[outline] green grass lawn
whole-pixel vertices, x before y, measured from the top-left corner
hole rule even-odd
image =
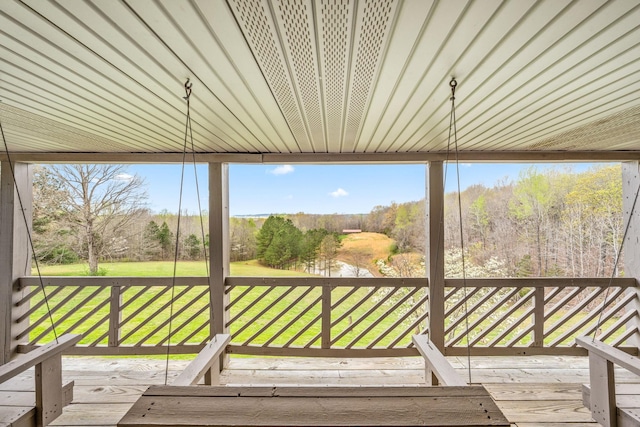
[[[98,268],[107,276],[133,276],[137,277],[150,276],[172,276],[174,271],[174,261],[150,261],[148,262],[129,262],[101,263]],[[257,277],[266,276],[286,277],[297,276],[309,276],[309,274],[297,271],[283,270],[274,269],[260,265],[256,260],[229,263],[232,276],[253,276]],[[40,265],[40,271],[43,276],[88,276],[88,265],[80,263],[67,265]],[[176,276],[207,276],[206,264],[201,261],[179,261],[176,267]],[[37,271],[32,268],[32,274],[37,276]]]

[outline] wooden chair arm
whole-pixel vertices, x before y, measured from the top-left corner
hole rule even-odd
[[[595,354],[619,366],[624,368],[637,375],[640,375],[640,359],[621,350],[589,337],[583,336],[576,338],[576,343],[580,346],[588,350],[589,355]]]
[[[413,335],[412,339],[414,344],[425,360],[425,365],[426,369],[425,378],[428,384],[433,385],[441,384],[447,386],[466,386],[467,384],[457,373],[441,352],[438,349],[425,335]]]
[[[194,360],[185,368],[172,384],[175,386],[185,386],[197,384],[208,372],[219,371],[219,358],[222,353],[230,341],[231,336],[228,334],[217,334],[212,339],[198,354]]]
[[[58,338],[57,342],[52,342],[37,348],[25,354],[19,354],[17,357],[5,364],[0,366],[0,383],[2,383],[56,355],[60,355],[66,350],[78,343],[83,336],[79,335],[66,334]]]

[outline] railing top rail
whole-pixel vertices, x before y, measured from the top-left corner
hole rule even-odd
[[[458,278],[453,278],[445,279],[445,286],[454,288],[471,287],[513,287],[520,288],[543,287],[606,287],[610,285],[624,288],[637,287],[639,282],[634,278],[571,278],[549,277],[528,277],[526,278],[469,278],[465,280]]]
[[[316,286],[320,287],[325,286],[333,287],[334,286],[357,286],[370,287],[374,286],[387,287],[428,287],[428,278],[368,278],[346,277],[246,277],[230,276],[225,279],[226,286]]]
[[[118,276],[103,276],[99,277],[91,276],[42,276],[42,281],[45,286],[99,286],[103,287],[122,286],[166,286],[171,287],[174,283],[174,278],[169,276],[140,277]],[[205,276],[181,276],[175,278],[175,286],[208,285],[208,278]],[[19,279],[21,289],[28,286],[40,286],[40,279],[36,276],[26,276]]]
[[[369,278],[347,277],[258,277],[230,276],[225,278],[225,285],[230,286],[369,286],[396,287],[428,287],[428,278]],[[469,278],[465,280],[458,278],[451,278],[445,279],[445,286],[454,288],[471,287],[514,287],[519,288],[542,287],[605,287],[609,285],[625,288],[639,286],[636,278],[558,278],[536,277],[534,278]],[[172,286],[174,282],[176,286],[208,285],[208,278],[204,276],[182,276],[174,278],[165,276],[147,277],[112,276],[104,277],[78,276],[43,276],[42,280],[45,286],[100,286],[104,287],[119,286]],[[40,286],[40,278],[33,276],[20,277],[20,287],[35,286]]]
[[[262,277],[228,276],[225,280],[225,285],[230,286],[368,286],[395,287],[428,287],[428,278],[369,278],[347,277]],[[542,287],[605,287],[611,285],[624,288],[633,287],[638,287],[638,281],[634,278],[558,278],[537,277],[533,278],[469,278],[465,280],[458,278],[451,278],[445,279],[445,286],[454,288],[471,287],[514,287],[519,288]],[[208,278],[204,276],[181,276],[174,278],[166,276],[144,277],[114,276],[99,277],[83,276],[43,276],[42,280],[45,286],[100,286],[104,287],[119,286],[172,286],[175,279],[175,285],[179,286],[200,285],[208,285]],[[19,279],[21,288],[40,285],[40,279],[36,276],[26,276]]]

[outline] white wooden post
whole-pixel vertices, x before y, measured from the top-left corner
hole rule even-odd
[[[426,177],[427,185],[426,191],[427,209],[427,230],[426,259],[427,276],[429,280],[429,337],[432,343],[444,354],[444,266],[444,206],[443,161],[433,161],[428,164]]]
[[[623,212],[623,223],[626,227],[630,220],[629,228],[624,246],[624,269],[625,277],[633,277],[640,281],[640,199],[636,204],[633,213],[631,212],[638,187],[640,184],[640,161],[622,163]],[[627,340],[629,344],[640,347],[640,335],[637,331],[632,337]],[[637,327],[640,331],[640,316],[637,314],[627,325],[628,328]],[[629,309],[636,310],[636,313],[640,313],[640,303],[637,297],[630,304]],[[640,292],[638,288],[629,288],[628,292],[635,292],[640,299]]]
[[[30,164],[20,163],[14,164],[15,182],[19,190],[25,212],[22,213],[9,162],[3,161],[0,166],[0,316],[0,365],[8,362],[15,353],[18,343],[14,338],[28,326],[28,318],[18,323],[17,319],[29,309],[28,304],[23,304],[19,308],[16,304],[28,290],[19,291],[18,286],[18,280],[21,276],[30,275],[31,263],[31,250],[28,238],[28,232],[31,228],[32,212],[32,168]],[[28,220],[25,225],[24,216]]]
[[[209,247],[211,288],[210,292],[211,304],[210,330],[212,335],[230,332],[227,323],[229,319],[225,311],[230,296],[225,293],[225,280],[230,271],[229,258],[230,245],[229,236],[229,183],[228,164],[222,163],[209,163]],[[228,365],[228,354],[222,353],[220,361],[220,370]]]

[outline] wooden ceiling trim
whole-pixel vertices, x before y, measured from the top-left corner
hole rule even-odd
[[[427,163],[431,161],[454,161],[452,153],[438,152],[422,152],[420,153],[301,153],[279,154],[272,153],[258,154],[232,153],[196,153],[196,162],[201,163],[215,162],[247,164],[348,164],[403,163],[412,164]],[[496,151],[460,152],[458,158],[462,162],[494,163],[507,162],[525,163],[546,162],[611,162],[640,161],[640,151],[636,150],[623,151]],[[15,162],[40,163],[102,163],[147,164],[182,163],[182,152],[166,153],[117,153],[95,152],[10,152],[11,159]],[[0,161],[7,161],[6,153],[0,153]]]

